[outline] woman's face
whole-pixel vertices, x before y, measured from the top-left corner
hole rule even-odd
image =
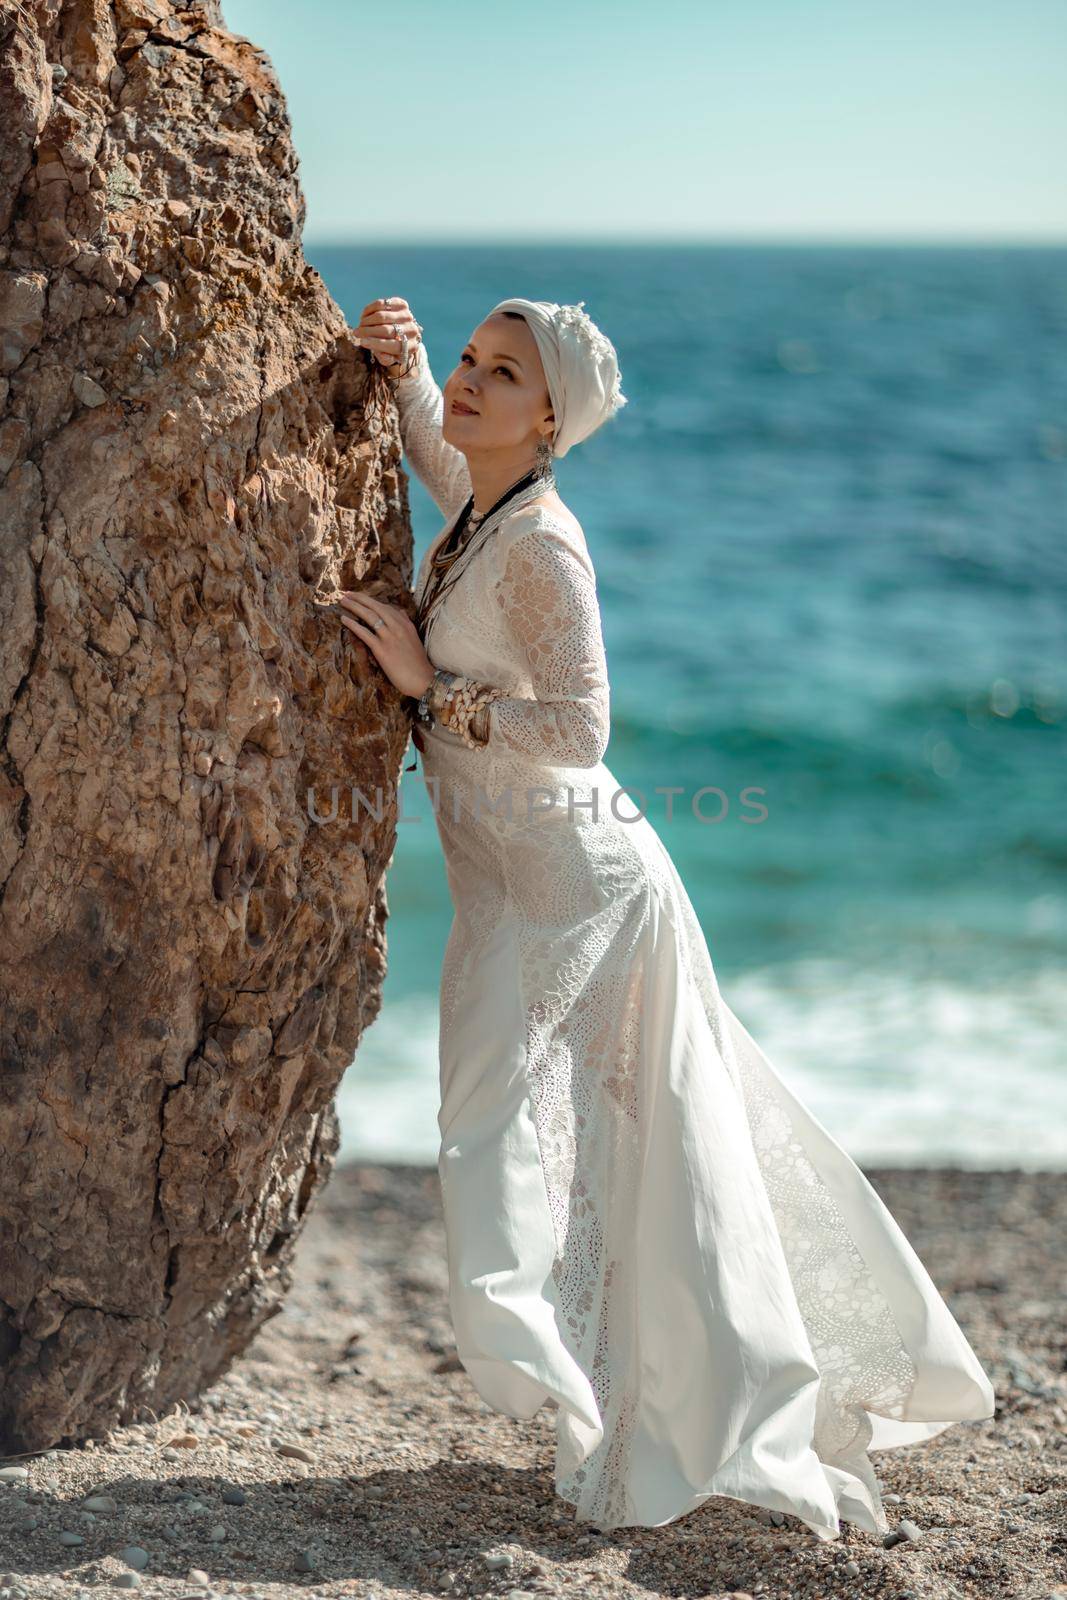
[[[528,450],[532,458],[541,434],[551,439],[554,428],[553,413],[537,343],[525,319],[494,312],[475,329],[456,366],[443,385],[444,405],[442,431],[445,440],[463,451],[502,450]]]

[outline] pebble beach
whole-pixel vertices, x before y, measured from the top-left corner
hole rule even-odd
[[[553,1490],[554,1408],[522,1421],[492,1411],[474,1390],[455,1354],[448,1309],[444,1233],[435,1168],[347,1163],[337,1169],[307,1217],[289,1298],[232,1369],[198,1400],[78,1446],[0,1460],[0,1600],[78,1600],[113,1588],[164,1597],[280,1597],[492,1595],[684,1596],[811,1600],[877,1595],[888,1600],[1067,1600],[1067,1173],[935,1168],[864,1168],[921,1257],[995,1384],[998,1414],[986,1422],[958,1424],[921,1445],[872,1455],[893,1530],[885,1539],[845,1525],[840,1541],[822,1544],[799,1520],[717,1496],[663,1528],[590,1529]]]

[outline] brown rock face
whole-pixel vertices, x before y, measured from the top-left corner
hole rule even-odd
[[[283,99],[265,54],[226,31],[214,0],[0,0],[0,1045],[0,1453],[42,1448],[169,1405],[216,1378],[279,1306],[308,1206],[330,1171],[339,1141],[332,1098],[364,1028],[378,1012],[385,951],[383,877],[396,841],[395,789],[410,726],[406,707],[370,654],[323,604],[338,588],[377,578],[379,594],[403,604],[411,583],[411,539],[394,412],[369,404],[367,358],[347,342],[345,319],[300,253],[304,207]],[[351,784],[382,806],[350,805]]]

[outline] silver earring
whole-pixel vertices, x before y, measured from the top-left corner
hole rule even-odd
[[[551,444],[545,435],[540,435],[536,449],[535,466],[536,476],[540,478],[550,478],[553,473],[553,457]]]

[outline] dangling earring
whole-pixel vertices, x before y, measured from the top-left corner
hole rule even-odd
[[[536,449],[535,466],[535,473],[538,478],[549,478],[553,476],[553,456],[551,444],[546,435],[540,435]]]

